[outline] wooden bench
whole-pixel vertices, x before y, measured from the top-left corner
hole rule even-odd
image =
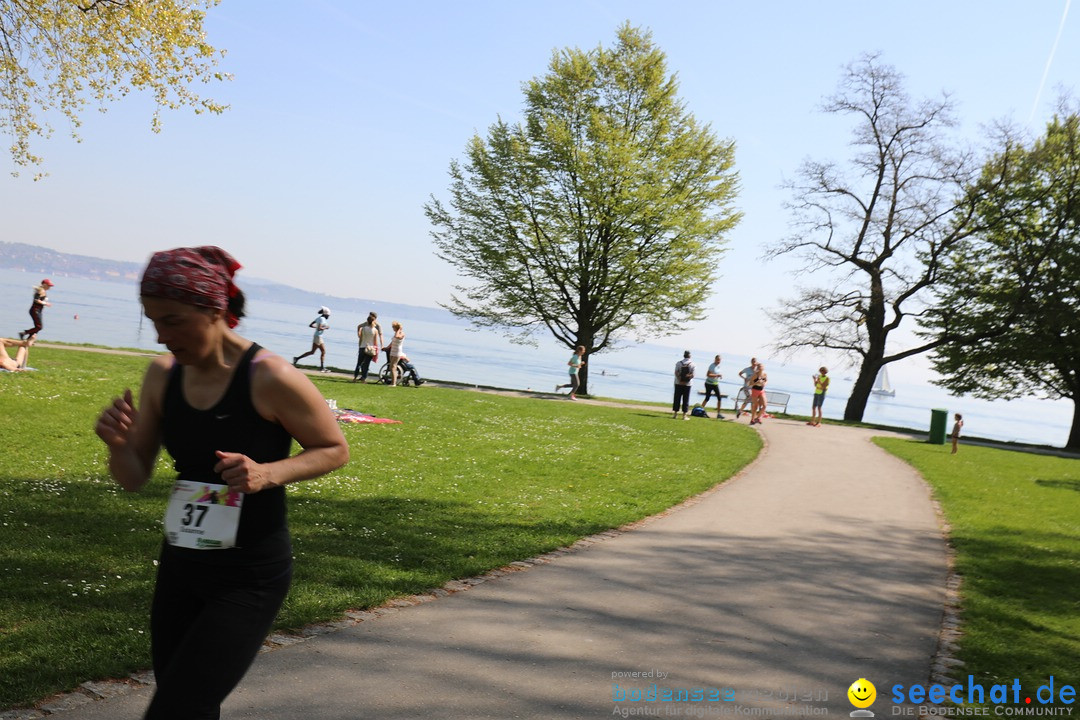
[[[790,400],[790,394],[785,392],[777,391],[766,389],[766,411],[774,407],[779,409],[779,412],[787,414],[787,407]],[[749,393],[744,387],[736,393],[734,401],[734,409],[738,410],[744,401],[749,401]]]

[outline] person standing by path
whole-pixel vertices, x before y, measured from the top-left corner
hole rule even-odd
[[[36,339],[36,335],[43,329],[42,314],[44,308],[52,305],[48,300],[47,293],[54,285],[50,279],[46,278],[42,280],[40,285],[34,287],[34,295],[31,306],[29,310],[29,314],[33,322],[33,327],[19,333],[20,340],[25,339]]]
[[[358,358],[353,381],[366,382],[372,360],[377,357],[383,345],[383,338],[381,327],[377,321],[377,313],[371,310],[366,321],[358,326],[357,331],[359,343]]]
[[[824,366],[819,369],[819,374],[813,375],[814,389],[814,394],[812,404],[812,419],[807,424],[817,427],[821,424],[823,409],[823,404],[826,392],[829,386],[830,380],[827,374],[828,370]]]
[[[222,703],[250,668],[286,596],[291,581],[293,553],[287,524],[285,484],[319,477],[347,463],[350,448],[325,400],[309,379],[284,360],[233,331],[243,314],[244,296],[231,280],[239,264],[220,247],[197,247],[154,253],[144,273],[140,290],[144,313],[153,323],[159,342],[171,352],[152,361],[144,377],[137,406],[130,388],[102,411],[94,430],[107,447],[109,473],[129,493],[142,489],[154,473],[162,445],[172,457],[178,474],[165,514],[165,529],[151,611],[151,647],[156,689],[143,720],[217,720]],[[302,450],[289,456],[294,439]]]
[[[751,402],[751,392],[750,388],[751,380],[756,370],[757,360],[753,356],[750,360],[750,365],[740,371],[738,375],[743,381],[743,386],[739,391],[736,398],[736,419],[738,419],[742,413],[746,411],[746,406]]]
[[[330,311],[325,305],[319,309],[317,318],[308,325],[315,330],[312,341],[312,346],[309,351],[293,358],[293,366],[297,366],[299,360],[314,354],[318,350],[320,353],[320,363],[319,370],[326,373],[325,360],[326,350],[323,338],[323,334],[330,326],[325,322],[329,319]]]
[[[958,451],[958,442],[964,422],[960,413],[954,413],[954,426],[951,435],[951,439],[952,447],[951,454],[956,454]]]
[[[559,392],[561,389],[570,388],[569,399],[576,400],[576,391],[580,385],[580,381],[578,373],[585,364],[583,359],[585,352],[584,346],[578,345],[567,364],[569,369],[569,383],[555,386],[555,393]]]
[[[717,399],[717,419],[722,421],[721,408],[721,396],[719,388],[719,382],[723,375],[719,373],[719,368],[722,358],[718,353],[715,357],[714,362],[709,365],[705,382],[705,398],[702,402],[702,408],[706,407],[711,396],[715,395]]]
[[[691,388],[696,368],[691,360],[691,354],[688,349],[683,355],[683,359],[676,363],[674,373],[675,380],[674,384],[673,413],[672,419],[678,418],[680,404],[683,419],[688,421],[689,401]]]

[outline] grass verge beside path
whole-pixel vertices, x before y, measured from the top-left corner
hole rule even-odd
[[[950,455],[950,447],[894,438],[876,438],[875,443],[914,466],[929,482],[951,526],[950,540],[956,551],[955,570],[962,576],[962,634],[959,657],[966,664],[955,672],[963,678],[970,673],[987,687],[1019,678],[1024,687],[1033,690],[1053,676],[1058,684],[1078,685],[1080,675],[1080,461],[983,447],[962,446],[958,455]]]
[[[400,425],[345,426],[353,458],[346,467],[321,479],[289,486],[290,519],[297,562],[294,584],[277,625],[284,630],[339,617],[344,610],[378,605],[395,596],[416,593],[570,544],[576,539],[657,513],[728,478],[757,455],[760,438],[746,426],[702,420],[683,422],[651,411],[509,397],[447,389],[359,385],[335,377],[315,377],[315,384],[340,406],[400,420]],[[100,409],[126,386],[138,391],[147,358],[41,348],[33,354],[38,372],[0,376],[0,485],[0,709],[33,702],[87,680],[121,676],[149,666],[148,613],[162,516],[173,473],[164,452],[149,487],[140,494],[123,493],[107,476],[104,447],[91,430]]]

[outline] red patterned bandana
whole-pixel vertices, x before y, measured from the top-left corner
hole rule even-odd
[[[141,280],[141,295],[168,299],[195,306],[226,310],[228,326],[233,329],[238,323],[238,318],[228,312],[228,300],[239,292],[232,280],[235,273],[241,266],[233,257],[219,247],[204,246],[189,248],[179,248],[155,253],[150,260]]]

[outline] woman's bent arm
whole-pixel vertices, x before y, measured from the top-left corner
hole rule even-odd
[[[165,356],[154,361],[147,370],[143,382],[138,409],[129,388],[104,409],[95,426],[95,431],[109,449],[108,467],[111,475],[120,486],[129,491],[136,491],[142,488],[149,479],[161,447],[161,410],[160,403],[172,358]]]
[[[278,356],[267,353],[257,356],[252,384],[253,398],[257,411],[266,418],[280,424],[303,448],[300,453],[273,463],[259,464],[240,454],[218,452],[219,462],[215,469],[232,488],[247,493],[321,476],[346,464],[349,459],[349,447],[337,421],[322,395],[307,377]]]

